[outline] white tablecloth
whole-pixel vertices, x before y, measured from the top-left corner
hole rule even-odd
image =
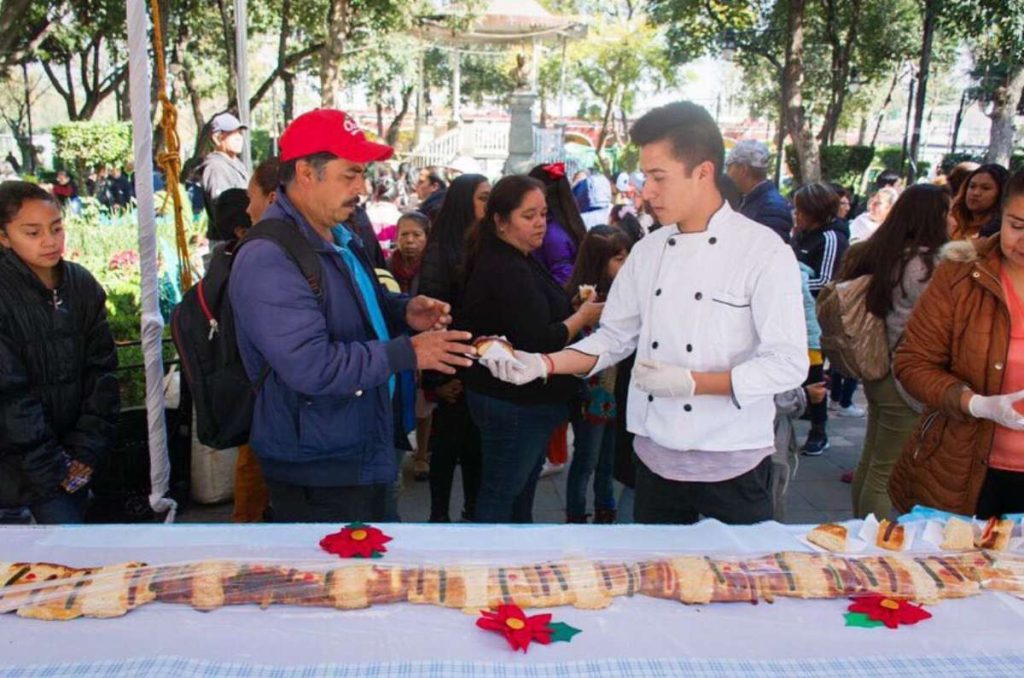
[[[670,674],[684,670],[698,674],[770,675],[799,673],[825,675],[1024,675],[1022,640],[1024,602],[1006,595],[987,592],[970,599],[946,601],[931,608],[934,619],[897,630],[844,628],[845,600],[780,600],[773,604],[721,604],[694,606],[644,597],[618,598],[604,611],[551,608],[554,618],[583,630],[570,644],[532,645],[527,654],[513,653],[500,636],[476,629],[473,617],[456,610],[407,604],[383,605],[356,611],[286,607],[225,607],[205,614],[183,605],[149,604],[117,619],[43,622],[7,615],[0,617],[0,675],[100,675],[104,673],[234,675],[247,670],[254,675],[290,675],[281,669],[319,666],[320,674],[443,675],[503,671],[508,675],[548,676],[599,673],[614,675]],[[782,550],[807,550],[796,538],[809,528],[768,523],[751,527],[730,527],[708,520],[696,526],[467,526],[381,525],[394,539],[383,562],[404,564],[466,561],[509,564],[577,557],[625,562],[678,553],[759,554]],[[45,561],[85,567],[139,559],[153,565],[209,558],[338,562],[318,548],[319,539],[338,525],[144,525],[138,526],[0,527],[0,561]]]

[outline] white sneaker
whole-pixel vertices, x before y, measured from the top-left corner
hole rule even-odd
[[[832,412],[838,411],[840,408],[839,402],[830,398],[829,397],[828,404],[828,410]]]
[[[839,407],[836,412],[837,416],[841,417],[856,418],[860,418],[864,417],[866,413],[864,409],[855,405],[852,405],[847,407]]]

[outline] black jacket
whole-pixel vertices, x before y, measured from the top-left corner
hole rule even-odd
[[[417,208],[418,211],[424,214],[433,222],[441,208],[447,193],[447,188],[439,189],[430,194],[426,199],[421,202]]]
[[[815,298],[823,287],[834,279],[839,269],[839,265],[848,247],[849,242],[846,223],[841,220],[835,220],[821,228],[794,234],[792,244],[797,260],[813,269],[814,274],[809,281],[810,289]]]
[[[65,454],[95,469],[103,464],[113,443],[119,404],[118,382],[114,372],[117,362],[114,343],[107,322],[104,291],[90,273],[79,265],[61,261],[61,282],[57,290],[49,291],[15,254],[0,251],[0,379],[0,506],[26,505],[55,495],[66,473]]]
[[[516,349],[528,352],[552,353],[563,349],[569,341],[568,330],[563,323],[573,312],[570,298],[536,259],[492,236],[485,236],[479,253],[471,263],[461,307],[455,318],[455,328],[470,331],[475,338],[487,336],[505,336]],[[521,404],[569,403],[580,393],[581,381],[573,376],[559,375],[518,387],[497,380],[482,366],[476,365],[465,371],[464,380],[467,388],[488,396]]]

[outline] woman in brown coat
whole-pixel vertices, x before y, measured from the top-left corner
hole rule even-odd
[[[890,495],[897,510],[904,512],[919,504],[966,515],[987,516],[1024,511],[1024,304],[1024,173],[1017,173],[1006,186],[1001,234],[985,239],[952,243],[943,249],[943,260],[913,313],[894,361],[894,374],[909,393],[928,407],[903,451],[890,480]]]

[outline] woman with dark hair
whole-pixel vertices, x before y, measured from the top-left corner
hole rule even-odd
[[[987,518],[1024,511],[1024,343],[1024,172],[1019,172],[1006,184],[1001,229],[993,237],[951,242],[942,249],[940,263],[910,319],[894,360],[893,373],[909,394],[923,403],[929,412],[920,419],[892,473],[888,489],[895,509],[904,512],[919,504],[963,515]]]
[[[462,512],[463,520],[472,520],[480,478],[480,433],[470,417],[461,378],[448,376],[435,372],[424,372],[422,382],[425,396],[436,404],[432,426],[430,467],[428,473],[431,497],[430,522],[450,522],[449,509],[451,489],[456,466],[461,466],[464,502]],[[420,271],[420,292],[452,304],[453,317],[458,317],[462,296],[466,234],[484,217],[491,187],[484,175],[466,174],[453,179],[430,232]]]
[[[957,226],[951,239],[958,240],[965,240],[979,237],[984,238],[999,232],[1001,221],[1001,207],[1003,195],[1003,188],[1009,177],[1008,169],[998,164],[985,164],[972,171],[963,182],[952,204],[951,211]]]
[[[545,268],[560,285],[566,284],[572,274],[577,255],[586,230],[565,174],[565,163],[537,165],[530,171],[529,176],[543,182],[547,204],[547,228],[542,246],[532,254]]]
[[[547,203],[543,183],[527,176],[506,176],[493,187],[485,216],[472,231],[468,245],[465,291],[460,309],[456,310],[455,325],[472,333],[476,337],[503,336],[517,349],[535,352],[559,351],[585,327],[597,325],[603,305],[590,298],[574,313],[570,297],[531,254],[542,245],[547,228]],[[482,476],[475,517],[478,522],[532,522],[532,505],[548,442],[555,428],[569,419],[570,404],[579,397],[581,382],[574,376],[557,376],[516,387],[495,378],[488,369],[478,364],[468,369],[464,374],[470,413],[481,434],[483,457]]]
[[[871,238],[850,248],[839,279],[850,280],[867,275],[872,277],[867,289],[866,304],[868,312],[884,320],[890,351],[894,350],[901,339],[912,311],[931,280],[940,248],[948,241],[946,219],[949,208],[949,197],[942,187],[927,184],[913,185],[902,193],[881,225]],[[867,427],[861,459],[853,478],[852,492],[854,516],[861,519],[873,513],[877,519],[888,518],[892,507],[888,494],[889,476],[918,419],[918,412],[903,398],[891,373],[882,380],[864,382],[864,391],[868,402]]]
[[[793,196],[795,225],[791,244],[799,262],[808,266],[814,272],[808,283],[811,292],[815,297],[826,284],[832,281],[841,259],[847,248],[848,240],[836,217],[839,205],[839,196],[825,183],[812,183],[799,188]],[[828,406],[824,401],[807,407],[812,427],[802,450],[807,456],[820,456],[829,446],[827,434]],[[823,365],[811,365],[806,385],[824,382]],[[848,401],[841,404],[852,407],[852,397],[857,381],[851,381],[853,387],[841,395]]]
[[[586,392],[583,404],[572,419],[574,434],[574,452],[568,475],[566,490],[566,511],[568,523],[587,523],[587,488],[593,475],[594,497],[594,524],[610,524],[616,522],[616,505],[612,482],[615,457],[615,423],[617,414],[616,389],[616,368],[612,367],[586,378]],[[625,232],[615,226],[595,226],[585,235],[572,277],[566,287],[567,293],[582,301],[582,297],[592,294],[600,301],[606,298],[614,279],[625,262],[633,243]],[[591,333],[596,327],[584,328],[584,335]]]

